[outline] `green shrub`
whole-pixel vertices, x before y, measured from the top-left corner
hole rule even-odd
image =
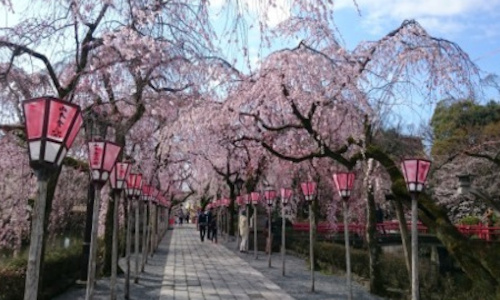
[[[440,274],[437,266],[424,257],[421,258],[419,266],[420,290],[422,299],[470,300],[497,299],[496,295],[500,295],[500,288],[496,294],[491,294],[491,289],[479,287],[468,279],[466,275],[457,270],[452,273]],[[410,291],[410,279],[405,263],[403,255],[385,253],[380,256],[380,270],[383,277],[383,284],[390,299],[405,299],[408,295]],[[316,269],[328,273],[339,273],[343,274],[345,271],[345,251],[343,245],[326,242],[316,242],[315,251]],[[351,248],[351,262],[352,272],[363,279],[369,279],[369,256],[367,251],[363,249],[355,249]],[[309,238],[304,234],[291,234],[287,236],[287,248],[296,254],[308,260],[309,256]],[[499,261],[500,259],[492,258]]]
[[[42,299],[50,299],[55,295],[61,292],[76,280],[80,270],[82,245],[75,242],[72,246],[66,249],[59,248],[53,249],[47,249],[45,258],[42,287]],[[25,275],[27,264],[27,258],[25,256],[12,259],[0,266],[0,300],[15,300],[23,298],[25,279]]]
[[[481,224],[481,218],[480,218],[476,216],[467,216],[460,219],[458,223],[461,225],[478,225],[480,222]]]

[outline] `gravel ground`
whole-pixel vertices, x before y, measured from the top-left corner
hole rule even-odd
[[[290,295],[298,300],[341,299],[347,299],[347,292],[346,277],[337,275],[328,275],[315,271],[315,292],[311,293],[311,273],[306,260],[287,253],[285,260],[285,277],[282,276],[282,266],[281,253],[272,253],[272,267],[268,268],[268,256],[263,252],[258,252],[257,261],[252,248],[248,253],[241,253],[236,250],[236,241],[225,241],[222,239],[223,244],[237,255],[249,263],[252,267],[261,272],[264,276],[284,290]],[[352,294],[352,299],[359,300],[379,300],[383,298],[370,294],[365,287],[353,281]]]

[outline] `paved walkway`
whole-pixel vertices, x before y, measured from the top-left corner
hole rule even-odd
[[[260,252],[256,261],[252,251],[248,254],[236,252],[235,242],[227,242],[221,241],[218,245],[206,240],[202,243],[194,225],[190,224],[183,224],[168,232],[154,257],[149,259],[145,272],[141,274],[139,283],[135,284],[131,280],[130,289],[131,299],[147,300],[151,299],[160,300],[172,299],[176,300],[219,299],[277,299],[281,300],[296,299],[346,299],[345,277],[337,276],[329,276],[316,272],[316,293],[310,293],[310,273],[304,260],[287,254],[287,276],[281,276],[281,257],[278,253],[273,255],[275,268],[268,268],[266,255]],[[109,299],[109,278],[103,278],[96,283],[96,290],[94,299]],[[85,288],[74,288],[55,300],[73,300],[84,299]],[[356,283],[353,288],[353,299],[381,299],[371,295]],[[123,299],[123,292],[124,280],[122,274],[118,281],[118,299]],[[124,260],[119,263],[124,267]]]

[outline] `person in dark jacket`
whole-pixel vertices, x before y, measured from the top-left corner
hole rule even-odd
[[[198,226],[200,233],[200,235],[201,243],[202,241],[203,243],[206,232],[208,223],[208,217],[207,213],[201,212],[200,213],[198,216]]]
[[[216,215],[212,215],[211,218],[211,220],[209,224],[209,229],[211,240],[213,243],[217,243],[217,217]]]

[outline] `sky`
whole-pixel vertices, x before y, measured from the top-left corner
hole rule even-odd
[[[352,49],[362,40],[377,40],[398,26],[406,19],[415,19],[433,36],[446,39],[459,45],[479,67],[484,72],[482,76],[492,73],[500,75],[500,0],[362,0],[356,0],[360,12],[359,14],[352,0],[335,0],[335,13],[336,23],[348,49]],[[409,111],[403,119],[416,126],[423,123],[428,124],[433,112],[433,105],[422,110],[418,116]],[[485,99],[478,99],[483,102],[491,99],[500,100],[498,91],[485,90]]]
[[[399,25],[406,19],[415,19],[433,36],[444,38],[456,43],[486,72],[500,73],[500,0],[357,0],[361,15],[358,14],[352,0],[337,0],[335,4],[337,8],[336,12],[337,24],[348,48],[352,49],[359,41],[377,39]]]

